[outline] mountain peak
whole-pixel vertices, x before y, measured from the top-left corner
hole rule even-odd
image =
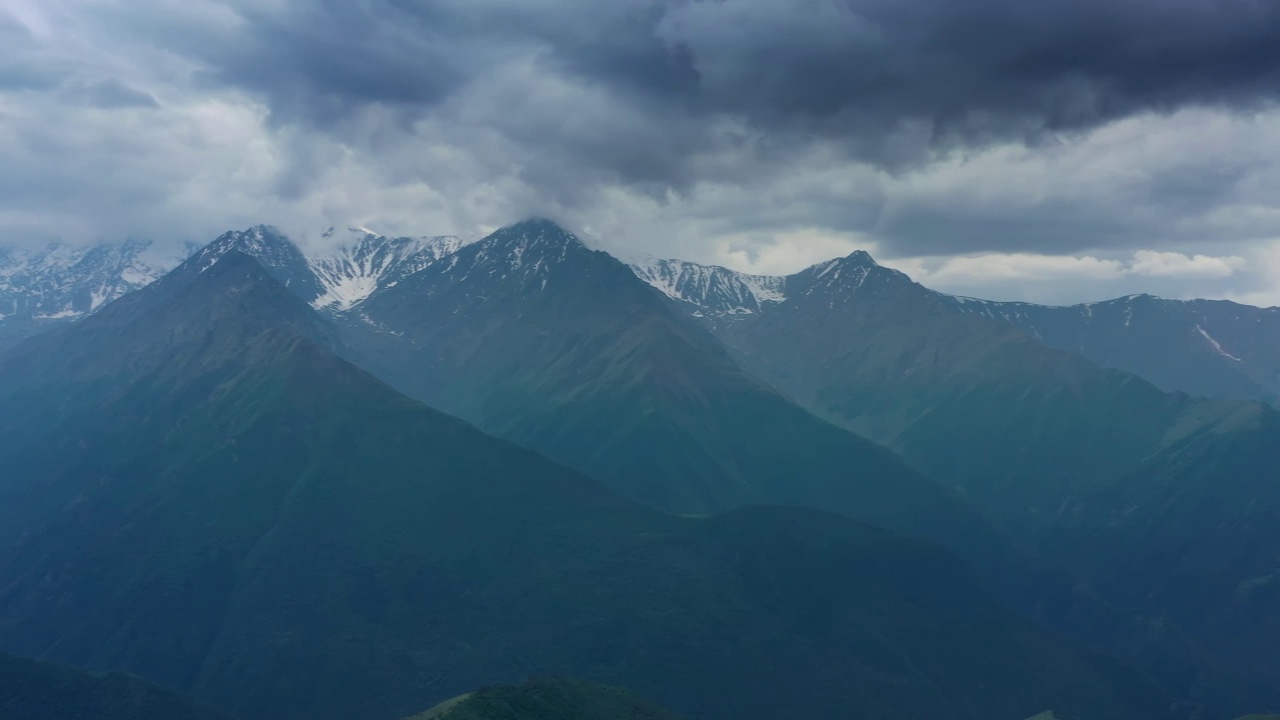
[[[234,252],[245,255],[253,259],[269,274],[309,304],[324,293],[320,283],[312,271],[308,261],[297,245],[272,226],[256,225],[245,230],[227,232],[194,254],[179,268],[179,272],[190,273],[203,273],[211,268],[222,258]]]
[[[517,222],[502,229],[522,232],[557,233],[568,236],[573,236],[566,230],[554,221],[544,217],[531,217],[524,220]]]
[[[870,266],[879,267],[879,266],[869,253],[863,250],[856,250],[840,261],[847,265]]]
[[[350,237],[328,256],[311,260],[311,269],[319,280],[324,292],[311,303],[317,308],[343,312],[351,310],[379,289],[388,288],[446,256],[452,254],[467,243],[457,236],[387,238],[362,228],[349,228]]]
[[[841,302],[849,302],[864,291],[864,287],[873,287],[880,291],[892,286],[913,283],[908,277],[900,272],[880,265],[865,251],[859,250],[847,256],[820,263],[790,277],[788,295],[799,294],[809,295],[820,294],[831,299],[842,298]]]
[[[293,321],[303,318],[300,322],[310,324],[311,311],[304,301],[288,289],[257,257],[237,249],[230,249],[196,273],[172,273],[154,284],[154,290],[137,294],[170,311],[180,310],[193,313],[209,313],[212,319],[231,314],[242,314],[248,310],[254,312],[282,313]],[[164,297],[163,301],[154,298]]]
[[[734,271],[720,266],[704,265],[676,259],[656,259],[650,256],[640,256],[628,265],[636,275],[671,299],[686,304],[687,308],[695,317],[748,315],[759,312],[762,308],[785,301],[785,277],[753,275]]]
[[[454,253],[449,269],[464,273],[479,271],[491,276],[511,279],[518,277],[531,281],[536,278],[544,288],[550,270],[572,260],[579,261],[590,257],[593,253],[577,236],[551,221],[543,219],[532,219],[501,228],[467,248],[466,252]]]
[[[125,242],[91,247],[74,247],[61,243],[54,243],[38,249],[0,249],[0,320],[9,328],[0,334],[11,333],[15,339],[25,336],[35,325],[78,318],[90,314],[110,301],[150,283],[160,274],[160,270],[143,257],[151,243],[140,239],[131,239]]]
[[[24,347],[37,354],[54,347],[61,360],[39,372],[78,378],[111,377],[124,371],[156,373],[155,378],[178,382],[188,373],[233,366],[250,356],[264,357],[288,350],[295,338],[302,337],[328,343],[332,335],[322,319],[253,257],[232,248],[205,267],[190,262],[153,283],[110,304],[80,322],[31,338]],[[25,363],[25,352],[15,362]]]
[[[532,218],[497,230],[480,242],[490,242],[495,246],[548,250],[553,249],[586,248],[585,244],[575,235],[554,222],[544,218]]]
[[[234,251],[265,260],[294,255],[301,259],[301,253],[296,246],[275,228],[265,225],[257,225],[241,231],[231,231],[224,233],[193,255],[191,260],[198,271],[202,272],[212,266],[223,256]]]

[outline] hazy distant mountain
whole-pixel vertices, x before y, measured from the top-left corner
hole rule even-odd
[[[309,304],[314,304],[325,294],[326,288],[312,269],[311,263],[296,244],[271,226],[259,225],[243,231],[230,231],[220,236],[211,243],[193,254],[189,263],[199,270],[208,269],[229,253],[240,253],[253,258],[269,273],[295,295]]]
[[[330,227],[322,237],[327,246],[323,253],[308,257],[298,245],[275,229],[267,226],[257,226],[247,230],[226,233],[196,254],[202,264],[209,264],[233,250],[255,258],[269,273],[311,306],[329,313],[340,313],[352,310],[378,289],[390,287],[460,248],[465,242],[456,236],[387,238],[362,228],[351,228],[341,233]]]
[[[1274,404],[1280,397],[1280,308],[1259,308],[1226,301],[1192,300],[1187,301],[1167,300],[1145,295],[1135,295],[1116,300],[1063,307],[1044,306],[1022,303],[1000,303],[964,298],[953,298],[958,310],[1009,322],[1049,346],[1078,353],[1101,365],[1135,373],[1167,391],[1181,391],[1195,396],[1264,400]]]
[[[331,314],[351,310],[376,289],[391,286],[467,243],[456,236],[390,238],[363,228],[328,229],[315,242],[317,249],[308,254],[274,227],[260,225],[245,230],[227,232],[206,246],[168,254],[153,253],[149,242],[135,241],[122,244],[77,248],[56,244],[35,251],[0,248],[0,349],[41,330],[88,316],[110,301],[147,285],[178,265],[187,255],[198,254],[206,266],[228,253],[235,250],[257,259],[272,275],[313,306]]]
[[[530,222],[504,229],[371,296],[348,314],[343,353],[410,395],[596,477],[629,497],[680,513],[714,512],[765,502],[824,508],[938,542],[965,555],[1005,600],[1062,630],[1127,638],[1144,647],[1155,641],[1167,663],[1184,666],[1189,660],[1174,632],[1155,640],[1127,611],[1108,606],[1049,567],[1033,563],[949,492],[907,468],[889,452],[815,418],[739,367],[717,340],[607,254],[589,250],[577,238],[548,222]]]
[[[837,516],[811,511],[757,508],[709,519],[680,518],[625,501],[583,476],[409,400],[326,351],[328,324],[254,261],[237,251],[206,267],[197,257],[162,280],[82,321],[30,339],[0,361],[0,478],[0,647],[83,666],[127,668],[263,720],[401,717],[483,684],[555,672],[627,685],[679,711],[713,720],[763,720],[776,717],[1026,717],[1048,706],[1100,720],[1164,717],[1169,699],[1145,678],[1044,632],[987,597],[951,555]]]
[[[550,222],[532,221],[505,228],[366,300],[347,346],[366,350],[360,360],[378,375],[414,397],[597,478],[628,497],[674,512],[706,514],[763,502],[818,507],[938,541],[973,558],[993,563],[1008,561],[1011,548],[952,493],[911,470],[893,453],[813,416],[741,368],[713,336],[607,254],[587,248],[576,237]]]
[[[900,273],[876,264],[862,252],[787,277],[783,301],[729,322],[709,322],[742,364],[820,415],[897,450],[928,475],[945,480],[1001,524],[1099,583],[1106,597],[1130,602],[1133,608],[1174,619],[1243,675],[1259,671],[1258,689],[1280,677],[1280,668],[1263,648],[1280,640],[1280,628],[1263,604],[1280,600],[1280,588],[1263,579],[1280,574],[1280,535],[1268,518],[1280,513],[1280,487],[1275,481],[1280,440],[1275,411],[1259,404],[1204,401],[1164,393],[1134,375],[1103,369],[1079,356],[1049,348],[1005,321],[961,309],[966,304],[919,286]]]
[[[1140,295],[1104,302],[1065,307],[987,301],[938,294],[961,310],[1009,322],[1049,346],[1079,354],[1101,365],[1134,373],[1168,391],[1182,391],[1197,396],[1262,400],[1274,403],[1280,396],[1280,308],[1262,309],[1224,301],[1171,301]],[[350,312],[380,288],[390,287],[468,243],[457,236],[386,237],[364,228],[328,229],[311,244],[320,250],[305,252],[274,228],[260,226],[225,234],[203,251],[212,259],[233,248],[253,256],[300,296],[327,313]],[[57,244],[34,252],[0,248],[0,348],[51,325],[82,318],[112,299],[143,286],[176,265],[180,257],[151,254],[145,242],[77,249]],[[761,312],[785,300],[787,278],[755,275],[680,260],[643,257],[629,264],[636,275],[681,305],[689,314],[714,324]]]
[[[753,275],[733,271],[722,267],[701,265],[680,260],[643,258],[630,263],[630,267],[637,276],[687,308],[691,314],[700,317],[732,316],[755,313],[784,299],[785,278]]]
[[[1280,538],[1270,518],[1280,513],[1280,490],[1273,481],[1280,445],[1275,412],[1259,404],[1195,401],[1043,344],[1011,323],[1016,317],[923,288],[859,252],[784,278],[761,278],[678,262],[639,262],[630,269],[547,222],[509,227],[471,246],[448,238],[392,241],[354,229],[332,257],[309,258],[280,233],[264,227],[226,234],[194,256],[173,278],[203,278],[223,259],[252,255],[282,287],[271,302],[249,302],[228,288],[191,304],[171,303],[164,321],[126,322],[132,309],[173,291],[151,287],[110,304],[116,319],[85,322],[79,344],[49,350],[62,334],[30,341],[9,362],[10,404],[25,411],[0,420],[0,461],[8,447],[32,470],[12,487],[45,499],[0,509],[0,538],[22,539],[76,496],[55,494],[59,477],[124,460],[105,449],[45,445],[43,440],[143,421],[161,437],[184,418],[187,404],[235,386],[241,363],[274,357],[279,349],[256,338],[260,328],[281,322],[319,347],[339,350],[414,396],[597,478],[632,498],[682,513],[707,513],[759,502],[827,508],[957,549],[1018,606],[1059,627],[1156,664],[1169,657],[1161,675],[1210,696],[1224,676],[1256,684],[1249,701],[1274,699],[1280,668],[1270,648],[1280,642],[1280,630],[1268,608],[1280,601]],[[939,479],[1049,560],[1037,569],[956,496],[915,471]],[[145,371],[150,383],[176,383],[159,407],[147,392],[99,394]],[[1090,580],[1080,592],[1045,591],[1060,564]],[[248,308],[292,308],[280,293],[305,310],[227,324],[222,317]],[[1236,358],[1235,336],[1206,321],[1195,334]],[[1213,680],[1183,678],[1192,667],[1181,652],[1190,643]],[[842,430],[833,423],[893,447],[915,466]],[[1130,611],[1155,619],[1135,636]],[[1094,589],[1120,606],[1107,610],[1091,597]],[[340,328],[321,321],[307,304],[342,322]]]
[[[362,228],[351,228],[342,234],[331,228],[325,233],[327,240],[342,236],[344,240],[325,256],[311,259],[310,266],[326,291],[312,302],[318,308],[342,312],[353,308],[378,289],[393,286],[402,280],[457,250],[465,244],[462,238],[454,236],[388,238]]]
[[[1274,404],[1280,397],[1280,308],[1261,308],[1225,301],[1199,300],[1167,300],[1147,295],[1135,295],[1109,301],[1067,306],[1049,306],[1017,302],[998,302],[938,293],[938,298],[963,312],[1008,322],[1049,347],[1076,353],[1100,365],[1136,374],[1168,392],[1179,391],[1201,397],[1262,400]],[[787,298],[789,278],[748,274],[684,261],[647,258],[630,263],[634,273],[673,299],[690,314],[716,325],[775,306]],[[833,273],[848,265],[849,258],[820,264]],[[859,252],[851,257],[873,264],[869,255]]]
[[[233,720],[229,716],[184,695],[152,684],[140,678],[119,673],[96,674],[73,668],[13,657],[0,652],[0,718],[7,720]]]
[[[915,506],[941,508],[953,502],[884,450],[817,420],[741,370],[707,331],[668,307],[666,301],[606,253],[589,250],[575,237],[549,222],[529,222],[506,228],[372,297],[361,306],[361,313],[378,332],[366,342],[389,341],[386,352],[370,360],[372,368],[417,398],[600,478],[633,498],[681,512],[710,512],[757,502],[824,498],[866,507],[866,514],[885,512],[910,495]]]
[[[38,250],[0,247],[0,349],[49,325],[85,316],[110,301],[150,283],[171,265],[160,267],[147,254],[149,242],[131,241],[124,244],[82,248],[54,244]]]

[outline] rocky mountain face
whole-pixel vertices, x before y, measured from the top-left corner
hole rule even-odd
[[[680,260],[644,258],[629,264],[638,277],[679,303],[696,317],[715,318],[752,314],[784,300],[785,278],[762,276],[737,272],[722,267],[701,265]]]
[[[1163,389],[1212,398],[1263,400],[1274,405],[1280,398],[1280,308],[1259,308],[1226,301],[1161,299],[1148,295],[1136,295],[1114,300],[1066,307],[1056,307],[1019,303],[1001,303],[965,298],[953,298],[954,305],[961,311],[1004,321],[1051,347],[1074,352],[1101,365],[1137,374]]]
[[[911,470],[886,450],[814,417],[743,370],[715,338],[611,256],[588,248],[576,237],[550,222],[532,221],[505,228],[390,288],[377,292],[359,307],[360,320],[349,326],[348,346],[365,350],[359,361],[407,394],[604,481],[625,496],[678,513],[718,512],[761,502],[820,507],[907,532],[942,540],[954,548],[998,542],[950,493]]]
[[[315,242],[317,250],[306,252],[276,229],[262,224],[242,231],[226,232],[208,245],[181,253],[156,253],[149,242],[139,241],[85,248],[53,245],[37,250],[0,247],[0,349],[42,330],[89,316],[111,301],[146,286],[179,265],[188,256],[197,256],[201,265],[209,266],[232,250],[254,257],[275,277],[297,295],[328,315],[348,312],[379,288],[389,287],[463,246],[467,242],[455,236],[389,238],[363,228],[328,229]]]
[[[1049,306],[1012,302],[996,302],[937,293],[938,299],[959,311],[1008,323],[1049,347],[1075,353],[1099,365],[1139,375],[1163,390],[1211,398],[1260,400],[1273,404],[1280,400],[1280,308],[1257,308],[1227,301],[1169,300],[1142,295],[1072,306]],[[307,252],[272,227],[260,226],[223,235],[201,251],[209,262],[233,248],[251,255],[300,296],[327,314],[348,314],[379,289],[391,287],[469,243],[458,236],[386,237],[364,228],[328,229],[313,243],[324,250]],[[154,253],[145,241],[84,248],[54,245],[36,251],[0,248],[0,348],[48,327],[84,317],[111,300],[144,286],[178,264],[182,257]],[[788,277],[754,275],[680,260],[644,257],[628,263],[636,275],[708,325],[722,325],[776,306],[787,299]]]
[[[379,289],[393,287],[399,282],[459,249],[465,244],[462,238],[454,236],[414,237],[387,238],[362,228],[348,229],[343,242],[328,255],[311,259],[310,266],[325,291],[313,303],[318,309],[339,312],[349,311]],[[335,232],[331,227],[325,237],[335,237]]]
[[[1196,300],[1169,300],[1146,295],[1135,295],[1108,301],[1068,306],[1049,306],[1017,302],[999,302],[935,293],[939,301],[958,311],[1008,323],[1047,346],[1077,354],[1101,366],[1135,374],[1164,390],[1209,398],[1261,400],[1274,405],[1280,398],[1280,308],[1258,308],[1228,301]],[[636,274],[674,300],[690,314],[716,326],[769,309],[787,300],[788,277],[752,275],[685,261],[644,258],[630,264]],[[820,264],[816,270],[841,273],[849,258]],[[864,264],[875,262],[862,252],[852,255]]]
[[[35,250],[0,247],[0,349],[48,326],[84,317],[111,301],[148,284],[172,267],[171,263],[149,257],[149,244],[140,240],[116,245],[81,248],[58,244]]]

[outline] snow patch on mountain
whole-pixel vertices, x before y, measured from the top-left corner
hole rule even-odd
[[[527,285],[537,281],[540,288],[545,288],[551,272],[574,256],[594,252],[575,235],[546,220],[530,220],[499,230],[478,243],[467,253],[454,253],[445,271],[461,273],[457,279],[462,280],[474,273],[483,273],[490,277],[512,282],[522,281]]]
[[[12,322],[27,321],[38,322],[78,318],[93,312],[108,302],[151,283],[176,264],[176,260],[151,257],[149,242],[131,241],[122,244],[80,248],[57,243],[35,250],[19,248],[0,249],[0,320]]]
[[[1240,358],[1233,355],[1226,351],[1221,344],[1206,331],[1201,325],[1197,324],[1195,329],[1210,345],[1218,354],[1237,362],[1243,362]]]
[[[327,256],[309,258],[309,266],[320,282],[323,293],[312,302],[313,307],[340,312],[348,312],[379,289],[393,286],[403,279],[454,253],[466,243],[461,237],[452,236],[387,238],[363,227],[347,228],[347,239]],[[324,236],[331,239],[335,234],[331,227]]]
[[[641,256],[631,260],[628,265],[638,277],[672,299],[694,305],[704,312],[716,315],[737,315],[757,313],[766,306],[785,301],[785,278],[742,273],[718,266],[703,265],[676,259],[663,259]]]
[[[233,251],[242,253],[256,259],[269,269],[284,268],[296,263],[303,256],[294,244],[272,227],[264,225],[259,225],[243,231],[232,231],[225,233],[195,253],[191,261],[197,271],[202,273],[211,267],[224,256]]]

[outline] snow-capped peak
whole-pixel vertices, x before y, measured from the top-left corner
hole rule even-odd
[[[491,273],[501,271],[520,271],[526,274],[538,274],[567,259],[575,253],[588,251],[586,245],[575,235],[548,220],[528,220],[498,230],[477,243],[473,267],[487,267]]]
[[[263,225],[258,225],[242,231],[231,231],[223,234],[194,254],[191,261],[199,272],[204,272],[230,251],[237,251],[257,259],[268,267],[281,266],[297,262],[302,256],[297,247],[274,227]]]
[[[344,312],[351,309],[379,289],[393,286],[406,277],[457,251],[464,245],[463,238],[451,236],[387,238],[362,227],[347,229],[352,237],[326,255],[310,259],[310,267],[319,280],[324,292],[312,302],[316,308]]]
[[[153,281],[167,269],[156,264],[157,259],[149,256],[150,243],[133,240],[121,244],[79,248],[57,243],[38,249],[11,248],[0,250],[0,320],[35,322],[72,319],[94,312],[104,304]]]
[[[703,265],[676,259],[659,259],[641,256],[633,259],[628,265],[638,277],[673,299],[694,305],[702,313],[714,315],[735,315],[756,313],[766,306],[784,301],[786,280],[782,277],[754,275],[739,272],[718,266]]]
[[[833,259],[814,265],[799,273],[805,284],[805,294],[812,294],[816,292],[852,294],[859,290],[872,278],[886,279],[893,277],[908,278],[900,272],[880,265],[865,251],[859,250],[847,256]]]

